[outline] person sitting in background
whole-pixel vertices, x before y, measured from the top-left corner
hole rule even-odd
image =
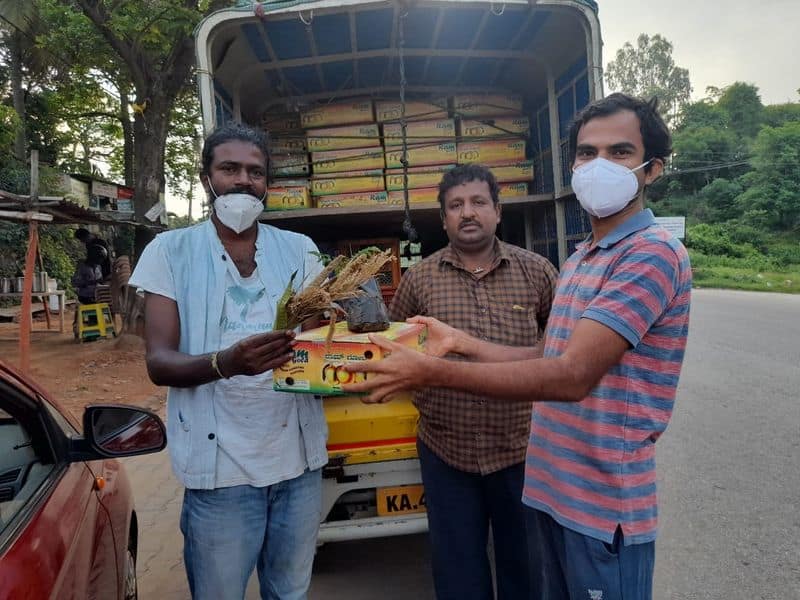
[[[100,263],[102,272],[103,280],[110,278],[112,270],[112,265],[110,249],[108,243],[104,240],[94,235],[88,230],[84,228],[78,228],[75,232],[75,238],[81,241],[86,247],[88,257],[92,248],[102,248],[103,257]]]
[[[79,262],[72,278],[71,282],[75,289],[80,304],[93,304],[95,301],[95,290],[97,285],[103,282],[104,278],[102,270],[103,261],[107,258],[107,253],[103,247],[99,245],[91,245],[87,247],[87,256],[85,260]]]

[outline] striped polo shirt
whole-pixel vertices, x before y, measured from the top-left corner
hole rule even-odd
[[[688,333],[691,280],[689,257],[682,244],[656,223],[649,208],[631,217],[593,247],[588,240],[579,245],[563,267],[546,332],[545,357],[557,357],[565,351],[574,328],[582,317],[604,324],[626,339],[631,346],[618,364],[611,368],[586,398],[579,402],[534,402],[522,502],[547,513],[566,528],[611,543],[618,525],[622,528],[625,545],[654,541],[657,529],[655,442],[667,427],[672,411]]]

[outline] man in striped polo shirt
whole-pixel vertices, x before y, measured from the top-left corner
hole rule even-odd
[[[507,401],[534,402],[522,503],[527,505],[534,600],[651,598],[657,513],[654,445],[667,426],[672,410],[688,332],[691,272],[686,249],[655,221],[651,211],[644,209],[644,189],[659,177],[671,149],[670,134],[656,110],[657,101],[646,102],[617,93],[588,106],[577,118],[570,131],[574,192],[591,217],[592,234],[563,265],[543,344],[521,350],[480,341],[426,316],[412,319],[429,325],[428,356],[376,337],[374,341],[392,352],[389,359],[349,366],[349,370],[370,372],[369,381],[349,387],[353,392],[371,392],[365,401],[385,401],[398,390],[437,387],[471,391]],[[440,359],[447,351],[463,355],[471,362]]]

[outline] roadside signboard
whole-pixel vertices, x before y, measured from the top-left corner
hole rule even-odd
[[[656,222],[673,234],[674,237],[678,239],[685,239],[685,216],[675,216],[671,217],[655,217]]]

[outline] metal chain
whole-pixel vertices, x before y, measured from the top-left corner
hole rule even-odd
[[[404,30],[404,22],[408,15],[407,11],[400,14],[398,24],[399,31],[398,50],[400,82],[400,91],[401,113],[400,119],[402,138],[402,150],[401,163],[403,168],[404,217],[402,228],[407,237],[410,242],[416,242],[419,237],[412,223],[409,198],[408,185],[408,166],[407,125],[405,114],[406,107],[405,102],[405,91],[407,83],[405,71],[404,56],[404,47],[405,43]]]

